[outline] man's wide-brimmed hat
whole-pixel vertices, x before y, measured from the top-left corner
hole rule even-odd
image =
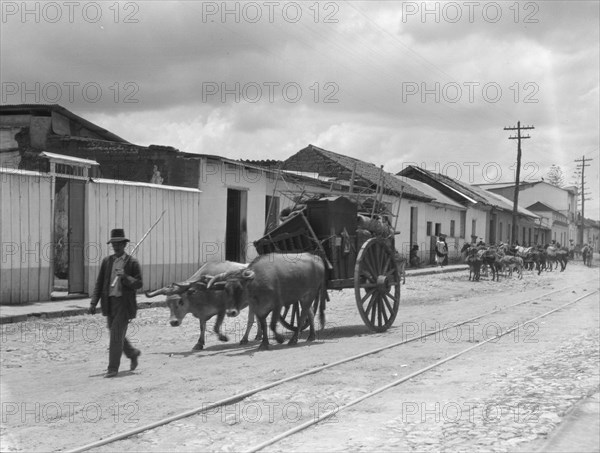
[[[120,242],[129,242],[129,239],[125,237],[125,234],[123,229],[112,229],[111,231],[111,235],[110,239],[107,243],[107,244]]]

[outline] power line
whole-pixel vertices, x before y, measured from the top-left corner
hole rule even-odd
[[[519,120],[516,127],[507,127],[503,128],[510,131],[517,130],[517,136],[510,136],[509,139],[518,139],[517,163],[516,168],[515,185],[513,206],[512,219],[512,225],[511,240],[514,244],[518,236],[518,228],[517,221],[519,188],[520,178],[521,156],[521,140],[531,138],[529,135],[525,136],[521,136],[521,131],[534,129],[534,126],[521,126]]]
[[[585,167],[591,166],[585,163],[594,159],[586,159],[585,155],[580,159],[575,159],[574,162],[582,162],[576,166],[578,167],[576,168],[581,169],[581,221],[579,235],[579,243],[582,244],[584,243],[584,236],[585,202],[586,198],[585,185],[585,181],[584,177],[585,173]]]

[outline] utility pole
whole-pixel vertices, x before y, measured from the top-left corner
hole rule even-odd
[[[530,139],[530,135],[522,136],[520,131],[534,129],[534,126],[525,126],[521,127],[519,120],[516,127],[505,127],[504,130],[517,131],[517,136],[512,136],[508,139],[518,139],[518,144],[517,161],[515,182],[514,199],[513,205],[512,220],[511,243],[514,244],[518,235],[518,227],[517,223],[518,213],[518,202],[520,178],[521,156],[521,139]]]
[[[577,168],[581,168],[581,221],[578,240],[579,244],[584,245],[584,207],[585,203],[584,176],[585,167],[590,165],[585,163],[594,159],[586,159],[585,155],[580,159],[576,159],[575,162],[580,162],[582,163],[577,165]]]

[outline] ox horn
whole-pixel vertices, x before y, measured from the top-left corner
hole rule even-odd
[[[227,274],[228,273],[224,272],[213,276],[208,275],[205,277],[209,278],[209,281],[207,285],[207,289],[210,289],[212,286],[214,284],[225,278]]]
[[[190,283],[173,283],[171,287],[173,288],[172,293],[181,293],[186,291],[193,285]]]
[[[160,289],[152,291],[146,291],[145,293],[146,297],[151,298],[156,296],[161,295],[167,294],[169,287],[165,287]]]
[[[145,295],[150,298],[160,295],[165,295],[169,296],[174,294],[178,294],[186,291],[191,285],[183,285],[179,283],[173,283],[172,285],[153,291],[149,292],[145,292]]]

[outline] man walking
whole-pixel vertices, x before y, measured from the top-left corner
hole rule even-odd
[[[102,314],[107,317],[107,323],[110,333],[108,370],[104,377],[109,378],[117,376],[120,364],[122,353],[131,360],[130,370],[136,370],[141,351],[132,347],[126,336],[128,325],[131,319],[135,318],[137,313],[136,290],[143,286],[140,265],[136,259],[125,253],[125,248],[130,239],[125,238],[124,229],[113,229],[108,243],[112,245],[114,254],[103,259],[89,308],[89,314],[95,314],[98,301],[100,301]]]

